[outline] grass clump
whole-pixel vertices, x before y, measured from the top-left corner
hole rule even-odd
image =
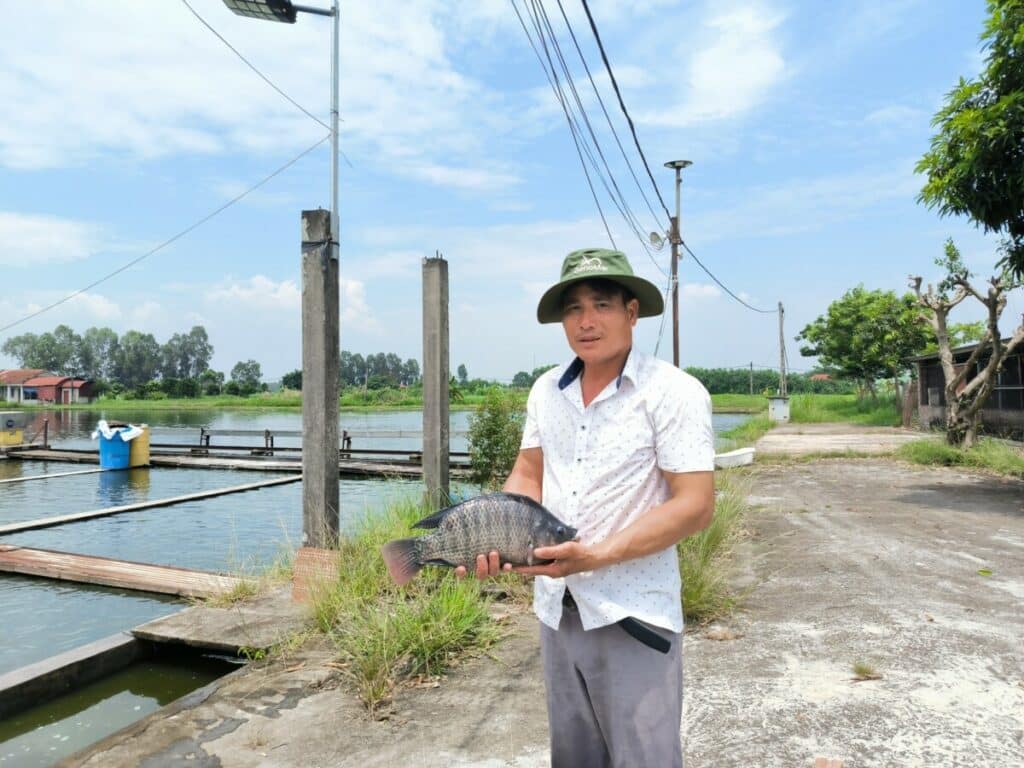
[[[714,411],[724,413],[730,412],[739,413],[758,413],[767,410],[767,400],[763,395],[735,394],[720,393],[711,395],[712,402]]]
[[[957,466],[988,471],[1024,480],[1024,450],[1016,448],[1006,442],[983,437],[975,446],[968,450],[950,445],[941,439],[929,439],[913,441],[902,446],[895,452],[898,457],[914,463],[927,465],[950,466]]]
[[[901,406],[896,396],[883,396],[876,399],[862,398],[851,395],[799,394],[790,397],[790,421],[796,423],[843,422],[871,426],[900,426],[902,417]]]
[[[751,446],[772,429],[775,424],[767,415],[759,415],[751,418],[739,425],[729,430],[723,432],[718,436],[722,441],[722,448],[727,450],[740,447]]]
[[[867,662],[859,661],[852,665],[853,676],[852,681],[857,682],[882,679],[882,675],[876,670],[874,666]]]
[[[684,613],[687,619],[701,623],[708,623],[731,612],[739,599],[730,586],[729,581],[732,549],[741,535],[743,518],[746,510],[747,487],[742,475],[735,472],[721,471],[716,473],[716,489],[715,512],[711,523],[705,530],[680,542],[677,548],[682,579],[682,593]]]
[[[373,713],[389,700],[394,687],[406,679],[439,674],[463,653],[486,648],[497,640],[501,631],[488,612],[490,600],[474,579],[456,580],[450,570],[427,568],[402,590],[394,587],[380,555],[380,547],[391,539],[410,536],[410,525],[431,512],[410,501],[392,503],[380,514],[365,517],[352,532],[339,543],[339,569],[334,580],[319,585],[311,591],[313,616],[318,628],[331,639],[363,703]]]

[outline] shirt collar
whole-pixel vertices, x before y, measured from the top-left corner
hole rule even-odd
[[[583,361],[577,356],[567,367],[558,382],[558,386],[559,390],[564,390],[574,381],[579,377],[583,370],[584,366]],[[635,386],[637,379],[637,366],[636,359],[631,348],[622,369],[616,380],[616,389],[620,389],[623,378],[629,379]]]

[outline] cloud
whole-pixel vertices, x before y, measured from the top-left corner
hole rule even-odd
[[[513,185],[520,184],[522,180],[516,176],[504,173],[496,173],[483,169],[450,167],[436,164],[430,164],[411,167],[407,173],[413,177],[443,186],[447,186],[465,190],[482,191],[501,190]]]
[[[28,214],[0,211],[0,265],[29,268],[48,263],[63,263],[86,258],[98,248],[99,238],[99,228],[92,224],[48,215]]]
[[[97,5],[80,0],[8,7],[0,37],[0,102],[16,105],[0,124],[0,165],[21,170],[73,167],[106,156],[148,160],[178,154],[289,153],[308,146],[326,131],[263,83],[179,3]],[[492,189],[516,181],[514,176],[489,170],[496,129],[511,131],[519,121],[518,108],[451,61],[452,36],[473,37],[474,30],[493,27],[497,7],[457,21],[458,10],[439,0],[402,3],[347,6],[341,30],[341,144],[346,153],[370,163],[419,168],[418,178],[432,184],[463,189]],[[329,102],[329,23],[305,14],[296,25],[265,24],[235,16],[219,3],[196,6],[205,19],[294,100],[326,122]]]
[[[301,303],[301,291],[293,280],[274,281],[262,275],[257,275],[240,282],[233,282],[216,287],[207,291],[205,297],[208,302],[218,304],[230,304],[256,310],[299,310]]]
[[[774,88],[786,75],[786,63],[782,55],[776,32],[784,17],[780,13],[760,4],[723,6],[712,5],[714,12],[705,19],[700,40],[706,41],[689,55],[684,89],[679,102],[665,110],[651,111],[640,117],[645,123],[667,127],[683,127],[703,122],[724,120],[742,116],[766,100]],[[678,45],[675,54],[680,60],[687,55],[689,43]]]
[[[919,190],[921,182],[914,174],[911,163],[896,163],[893,169],[872,169],[851,173],[788,180],[778,185],[754,187],[744,190],[744,200],[737,205],[724,209],[706,211],[694,218],[691,229],[699,231],[699,242],[735,238],[739,232],[745,237],[766,236],[780,236],[822,229],[837,223],[855,218],[876,205],[894,200],[912,200]]]
[[[722,293],[718,287],[711,284],[687,283],[682,285],[682,290],[681,292],[684,297],[697,300],[702,299],[712,299],[720,297]]]
[[[294,280],[287,279],[277,282],[263,275],[255,275],[245,280],[228,282],[207,290],[204,297],[208,304],[221,309],[228,307],[234,316],[239,311],[259,313],[290,313],[294,316],[301,312],[301,290]],[[362,330],[375,330],[378,326],[366,299],[365,285],[360,281],[342,277],[340,284],[340,321]]]

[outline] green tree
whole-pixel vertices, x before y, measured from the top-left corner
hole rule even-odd
[[[976,80],[960,79],[932,121],[938,131],[932,140],[930,149],[919,162],[915,170],[928,176],[918,200],[944,215],[966,215],[987,231],[1005,235],[1001,266],[1006,266],[1018,278],[1024,277],[1024,110],[1024,0],[988,0],[988,17],[981,38],[986,55],[984,70]]]
[[[160,346],[151,334],[129,330],[120,339],[113,377],[127,389],[132,389],[149,382],[156,377],[160,364]]]
[[[256,392],[260,390],[262,375],[260,364],[254,360],[250,360],[238,362],[231,370],[230,379],[237,387],[239,394],[248,395]]]
[[[215,395],[220,394],[224,386],[225,377],[223,373],[208,368],[199,375],[198,380],[201,393],[205,395]]]
[[[301,391],[302,387],[302,369],[296,369],[282,376],[281,382],[282,386],[289,389]]]
[[[83,376],[99,381],[113,378],[119,341],[116,332],[109,328],[89,327],[82,336],[79,351],[79,361],[80,371]]]
[[[860,381],[864,390],[875,394],[874,383],[876,379],[892,377],[897,383],[902,374],[910,369],[907,359],[923,351],[928,343],[928,332],[920,320],[915,297],[909,293],[899,297],[893,291],[867,290],[860,284],[829,305],[827,312],[805,327],[795,339],[807,343],[799,349],[803,356],[817,356],[822,364],[833,367],[843,375]]]
[[[510,472],[518,454],[525,416],[517,400],[511,393],[495,387],[486,392],[482,406],[470,417],[468,442],[471,456],[472,477],[475,482],[490,488],[500,488]]]
[[[465,364],[460,364],[457,369],[457,373],[458,379],[460,385],[465,386],[468,382],[468,372]]]

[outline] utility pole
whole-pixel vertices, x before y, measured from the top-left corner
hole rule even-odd
[[[423,259],[422,274],[423,351],[423,435],[422,466],[428,504],[435,508],[446,505],[449,498],[450,462],[449,391],[449,286],[447,261],[438,253],[436,258]]]
[[[754,391],[753,365],[754,363],[750,362],[749,383],[749,391],[750,395],[753,395]]]
[[[785,354],[785,343],[783,325],[784,327],[784,308],[781,300],[778,304],[779,332],[780,374],[780,389],[779,393],[781,397],[787,397],[786,363]]]
[[[335,545],[339,529],[339,482],[338,459],[339,283],[338,260],[331,255],[337,241],[330,229],[332,218],[330,210],[302,211],[302,314],[303,420],[302,462],[303,476],[303,546],[324,549]]]
[[[676,160],[665,163],[665,167],[675,169],[675,216],[670,219],[671,226],[670,237],[672,249],[671,266],[672,309],[673,317],[673,363],[677,368],[680,364],[679,349],[679,319],[678,296],[678,269],[679,247],[682,243],[679,229],[680,207],[681,173],[682,169],[691,165],[692,161],[684,160]]]

